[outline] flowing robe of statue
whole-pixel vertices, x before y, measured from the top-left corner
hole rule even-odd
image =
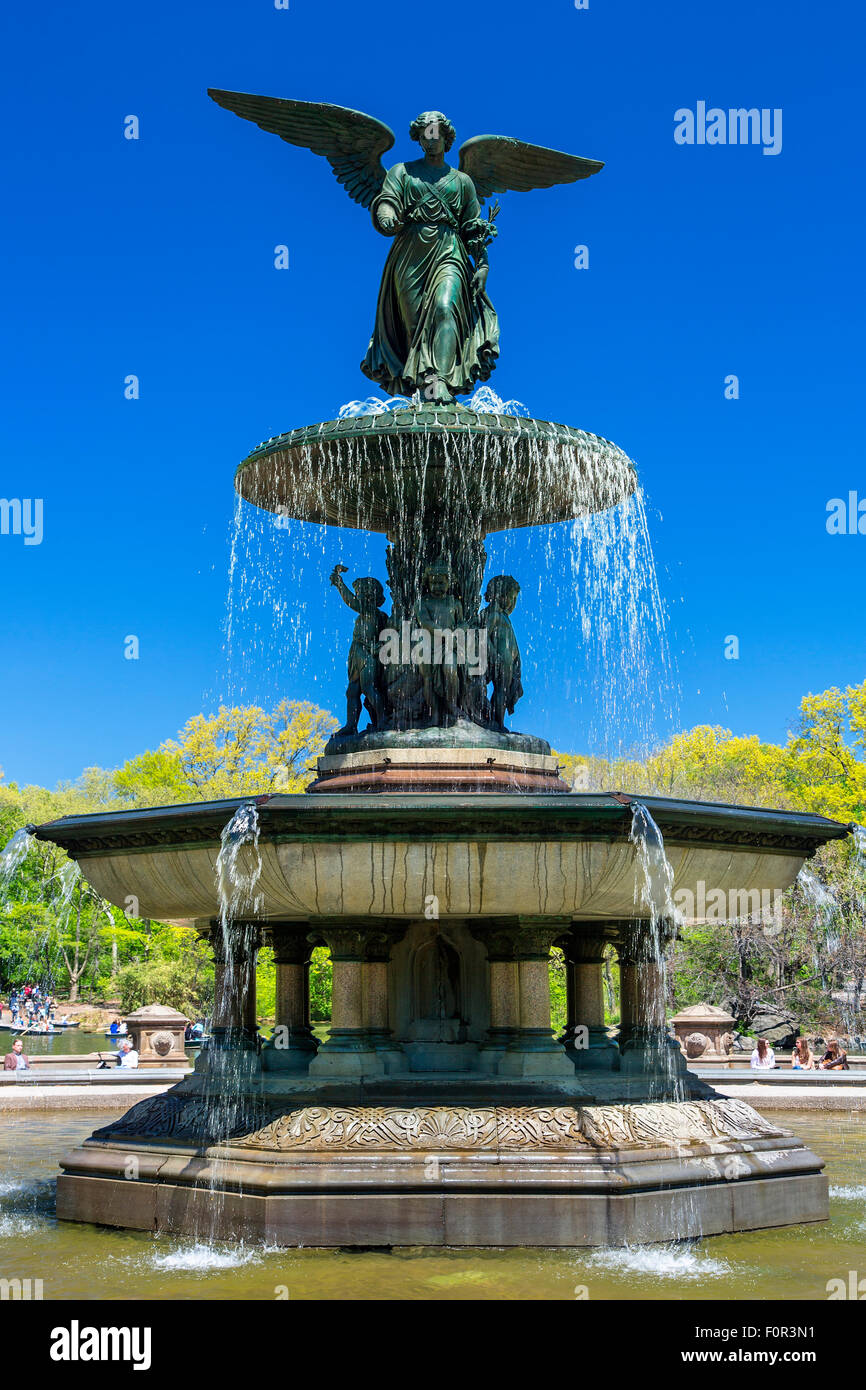
[[[418,383],[443,383],[453,395],[468,393],[476,382],[488,380],[499,352],[499,319],[486,293],[475,294],[471,287],[473,268],[469,258],[483,254],[488,225],[481,217],[475,187],[470,176],[451,168],[435,181],[421,175],[423,161],[395,165],[387,174],[380,194],[371,205],[374,224],[381,232],[376,212],[383,203],[391,203],[400,219],[394,234],[394,242],[384,267],[373,335],[361,370],[390,394],[412,394]]]

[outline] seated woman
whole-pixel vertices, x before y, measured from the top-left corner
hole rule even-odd
[[[815,1059],[807,1040],[805,1037],[798,1037],[791,1055],[791,1066],[793,1070],[815,1070]]]
[[[846,1053],[837,1040],[830,1038],[824,1055],[818,1064],[820,1069],[837,1069],[846,1070],[850,1069]]]
[[[753,1069],[770,1069],[775,1067],[775,1057],[772,1049],[764,1038],[758,1038],[750,1060],[750,1064]]]

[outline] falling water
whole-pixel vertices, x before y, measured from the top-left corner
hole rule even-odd
[[[217,953],[222,959],[211,1029],[211,1042],[202,1050],[195,1072],[202,1083],[201,1095],[204,1102],[203,1134],[207,1159],[197,1184],[206,1189],[209,1197],[196,1224],[196,1244],[189,1257],[211,1260],[224,1235],[224,1216],[227,1185],[225,1171],[232,1154],[225,1146],[232,1136],[261,1124],[260,1072],[256,1037],[241,1035],[235,1026],[221,1034],[230,1016],[236,1024],[239,999],[255,988],[255,941],[257,929],[252,921],[261,903],[257,888],[263,865],[259,847],[260,830],[257,806],[253,800],[239,805],[223,829],[215,867],[215,878],[219,907]]]
[[[673,899],[674,873],[666,853],[662,833],[645,804],[635,802],[632,806],[632,823],[629,839],[635,848],[636,874],[634,899],[637,919],[646,923],[646,964],[659,973],[659,988],[666,1007],[668,998],[668,957],[667,948],[670,932],[684,920]],[[685,1098],[682,1067],[678,1047],[668,1038],[667,1027],[650,1032],[646,1058],[650,1081],[650,1100],[680,1100]],[[637,1022],[645,1028],[653,1022],[651,999],[645,999],[646,1015]]]
[[[220,921],[225,942],[234,924],[246,914],[255,912],[261,902],[255,891],[263,868],[259,845],[260,830],[257,805],[253,800],[239,806],[221,832],[221,847],[217,857],[216,872],[218,898],[220,906]]]
[[[227,1016],[235,1017],[238,998],[247,997],[254,985],[256,928],[252,921],[261,904],[256,888],[263,869],[258,837],[260,833],[257,805],[251,801],[239,805],[223,829],[215,870],[219,909],[218,930],[220,937],[218,948],[223,958],[221,997],[215,1001],[214,1028],[225,1027]],[[220,1084],[215,1089],[213,1099],[214,1132],[228,1133],[241,1118],[244,1108],[241,1082],[249,1070],[249,1047],[242,1046],[240,1038],[233,1032],[228,1035],[226,1047],[213,1046],[209,1051],[208,1070],[219,1072]],[[245,1039],[252,1045],[255,1039]]]
[[[501,401],[487,386],[474,395],[468,407],[516,424],[513,433],[468,434],[455,431],[439,438],[457,493],[520,496],[527,502],[526,526],[488,533],[486,574],[512,572],[523,588],[514,621],[521,648],[526,694],[511,727],[544,735],[558,721],[557,747],[612,758],[648,749],[675,726],[677,684],[652,551],[645,502],[640,489],[621,501],[631,464],[620,448],[592,435],[575,436],[570,443],[530,437],[516,425],[528,412],[520,401]],[[342,440],[324,465],[313,442],[303,446],[298,474],[306,501],[272,513],[237,498],[230,541],[229,584],[222,669],[211,702],[274,704],[286,695],[310,699],[340,715],[350,634],[343,605],[335,602],[327,578],[336,561],[346,564],[352,574],[374,574],[385,582],[385,537],[374,531],[363,480],[384,459],[392,467],[395,503],[402,506],[404,441],[354,436]],[[355,516],[354,527],[294,520],[290,514],[309,508],[309,479],[315,472],[324,514],[326,496]],[[407,408],[407,400],[370,398],[342,406],[343,417]],[[569,497],[567,509],[577,520],[549,523],[543,520],[549,497]],[[534,480],[527,499],[526,473]]]
[[[0,853],[0,907],[5,906],[10,885],[23,862],[36,842],[34,835],[25,828],[21,828],[14,833]]]
[[[53,933],[60,939],[67,934],[73,912],[77,910],[75,899],[76,890],[85,891],[82,873],[77,862],[64,856],[54,847],[40,855],[40,843],[29,829],[21,828],[15,832],[0,853],[0,911],[6,911],[13,905],[43,908],[49,924],[39,928],[36,919],[23,918],[18,930],[20,954],[13,968],[17,983],[34,976],[44,985],[53,988],[54,971],[61,958],[60,947],[55,943],[51,952],[48,948]],[[88,886],[86,890],[96,910],[111,916],[112,908]]]

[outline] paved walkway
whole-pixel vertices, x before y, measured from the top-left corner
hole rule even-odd
[[[61,1084],[51,1084],[35,1086],[17,1085],[0,1089],[0,1112],[4,1111],[111,1110],[116,1113],[132,1106],[142,1099],[161,1094],[173,1083],[167,1082],[159,1085],[117,1086],[96,1086]]]

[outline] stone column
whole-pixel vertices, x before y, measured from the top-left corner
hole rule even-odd
[[[534,1076],[558,1075],[574,1077],[574,1069],[561,1044],[553,1038],[550,1016],[549,959],[552,943],[562,935],[566,922],[553,920],[520,917],[486,923],[472,923],[471,930],[487,947],[490,966],[491,1018],[490,1036],[482,1052],[483,1063],[503,1075]]]
[[[379,1053],[388,1073],[406,1070],[406,1060],[402,1045],[394,1040],[389,1014],[389,980],[391,953],[394,946],[406,933],[408,923],[388,923],[380,925],[367,934],[361,979],[362,987],[362,1012],[364,1028],[370,1045]]]
[[[489,998],[489,1012],[490,1022],[484,1042],[479,1053],[479,1065],[481,1070],[497,1071],[506,1048],[520,1032],[520,1004],[519,967],[514,948],[516,927],[501,924],[470,921],[467,924],[472,935],[486,947],[488,962]]]
[[[622,1070],[637,1074],[669,1076],[672,1084],[677,1074],[686,1069],[678,1041],[669,1034],[666,1021],[665,973],[665,953],[675,936],[675,925],[664,921],[655,932],[647,921],[636,921],[620,926],[617,947],[620,964],[621,1010],[620,1047]]]
[[[262,1063],[264,1071],[306,1072],[318,1046],[311,1029],[309,1003],[309,967],[313,946],[309,939],[309,923],[305,922],[270,923],[269,934],[273,948],[276,973],[275,1025],[272,1039],[262,1049]]]
[[[317,919],[312,937],[324,939],[330,951],[333,969],[331,1028],[329,1038],[319,1049],[309,1068],[310,1075],[383,1075],[389,1068],[389,1056],[400,1053],[391,1038],[387,1014],[387,964],[393,939],[378,925],[362,928],[346,924],[344,920],[334,923]]]
[[[210,927],[209,938],[215,961],[215,998],[210,1045],[215,1048],[257,1049],[258,1039],[256,1012],[256,959],[260,941],[259,926],[254,922],[233,922],[225,931],[219,922],[213,922]]]
[[[574,923],[570,932],[557,943],[563,950],[566,963],[567,998],[567,1020],[565,1033],[560,1040],[578,1070],[613,1070],[619,1068],[619,1049],[608,1035],[604,1017],[604,992],[602,970],[608,935],[602,923]]]

